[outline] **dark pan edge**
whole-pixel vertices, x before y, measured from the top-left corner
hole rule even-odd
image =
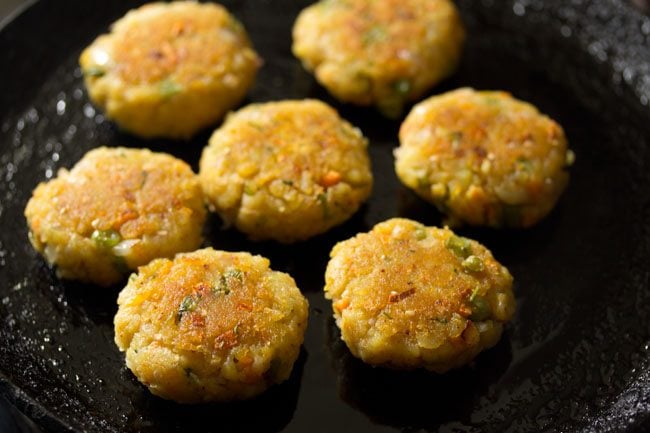
[[[15,20],[28,9],[32,7],[36,3],[40,0],[26,0],[10,13],[4,17],[0,21],[0,31],[2,31],[11,23]]]
[[[586,48],[604,34],[617,38],[620,44],[615,46],[612,57],[628,65],[633,70],[632,79],[622,81],[620,88],[621,96],[626,103],[628,109],[632,108],[639,117],[642,112],[640,101],[643,96],[650,96],[650,67],[641,60],[650,58],[650,48],[641,44],[628,41],[629,34],[612,36],[606,25],[590,23],[578,38]],[[650,420],[650,376],[648,369],[648,362],[646,362],[643,369],[630,381],[629,385],[598,418],[591,420],[590,425],[584,431],[616,431],[623,428],[629,428],[635,431],[643,431],[643,426],[647,427]],[[29,410],[24,408],[40,407],[37,401],[25,394],[0,373],[0,392],[8,396],[18,408],[29,414]],[[600,6],[601,9],[608,9],[612,15],[619,15],[622,22],[636,25],[649,19],[626,6],[608,3]],[[33,1],[17,11],[7,19],[0,23],[0,30],[4,30],[14,25],[20,25],[19,21],[35,6],[40,6],[41,2]],[[37,419],[44,427],[70,431],[72,428],[44,409],[40,409],[44,416]],[[580,96],[585,97],[590,90],[596,92],[599,90],[585,85]],[[631,402],[629,397],[637,397],[633,402],[636,406],[634,411],[628,411]],[[640,241],[644,251],[648,251],[648,238]],[[560,7],[562,2],[551,0],[550,4]],[[644,276],[647,288],[648,270]],[[512,8],[512,2],[508,1],[506,6]],[[595,0],[583,3],[597,3]],[[604,65],[611,67],[611,63]]]

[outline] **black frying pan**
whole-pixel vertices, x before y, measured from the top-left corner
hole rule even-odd
[[[195,165],[210,132],[206,131],[187,144],[163,141],[144,142],[119,131],[88,104],[76,62],[81,49],[138,1],[40,1],[0,31],[1,70],[0,122],[0,389],[7,399],[48,431],[124,432],[283,431],[291,432],[542,431],[647,431],[650,427],[650,296],[648,260],[650,256],[650,38],[650,20],[614,0],[458,0],[470,36],[458,74],[435,89],[435,93],[461,86],[508,90],[557,119],[564,126],[577,158],[570,185],[554,212],[538,226],[521,232],[466,228],[459,231],[486,244],[514,274],[519,311],[498,345],[478,357],[470,366],[444,375],[393,372],[369,367],[354,359],[341,343],[328,306],[321,293],[324,269],[331,245],[392,216],[407,216],[429,224],[441,224],[441,215],[399,184],[394,174],[392,154],[399,122],[388,122],[370,110],[341,105],[327,95],[290,54],[290,29],[298,11],[310,1],[285,0],[229,1],[224,3],[243,21],[265,62],[249,101],[310,97],[326,99],[370,138],[376,185],[371,201],[351,221],[323,236],[292,246],[249,242],[234,231],[222,231],[216,216],[207,222],[206,244],[229,250],[246,250],[269,256],[275,268],[292,273],[312,305],[304,348],[290,380],[248,403],[182,406],[153,397],[127,370],[113,342],[112,320],[119,286],[108,290],[58,280],[29,245],[22,211],[33,187],[62,167],[70,167],[89,149],[100,145],[145,147],[172,153]]]

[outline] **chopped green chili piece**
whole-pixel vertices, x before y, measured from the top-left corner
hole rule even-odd
[[[115,246],[120,243],[122,239],[121,235],[116,231],[111,229],[109,230],[96,230],[91,234],[91,238],[95,243],[98,247],[102,248],[109,249]]]
[[[286,185],[291,186],[293,186],[294,182],[291,180],[289,179],[285,179],[281,181]]]
[[[466,238],[459,236],[453,235],[449,237],[445,243],[446,248],[452,251],[456,255],[464,259],[470,256],[472,251],[471,244],[470,240]]]
[[[236,279],[240,282],[242,282],[243,278],[243,273],[240,269],[234,268],[228,268],[224,274],[225,278],[230,280],[231,279]]]
[[[322,193],[318,194],[317,199],[321,207],[324,219],[328,219],[330,216],[330,212],[329,205],[327,199],[327,197],[325,193]]]
[[[384,311],[383,313],[382,311],[382,315],[383,315],[390,320],[391,320],[394,318],[388,314],[388,313]]]
[[[195,299],[192,295],[188,295],[181,301],[176,318],[176,321],[179,322],[184,314],[192,311],[196,308],[198,303],[198,299]]]
[[[161,95],[165,98],[169,98],[182,91],[182,87],[170,79],[165,79],[159,83],[159,91]]]
[[[225,275],[226,274],[222,274],[217,285],[212,289],[213,293],[217,294],[222,293],[226,295],[230,294],[231,289],[230,291],[228,280]]]
[[[427,231],[425,227],[417,227],[415,230],[415,236],[417,240],[422,240],[426,238],[427,236]]]
[[[243,272],[236,268],[229,268],[222,274],[216,287],[215,286],[212,290],[214,294],[222,293],[226,295],[230,294],[231,290],[231,282],[235,279],[242,283],[243,279]]]
[[[469,316],[472,321],[482,321],[487,319],[490,315],[490,305],[484,297],[477,294],[473,294],[470,298],[470,302],[472,310],[471,316]]]
[[[462,263],[463,268],[470,271],[474,272],[478,272],[483,271],[484,267],[484,263],[482,259],[475,255],[471,255],[465,259]]]
[[[85,76],[94,77],[101,77],[105,75],[106,73],[105,69],[102,68],[98,66],[91,66],[83,70],[83,72]]]

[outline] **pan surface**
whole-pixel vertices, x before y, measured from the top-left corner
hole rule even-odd
[[[48,431],[129,432],[246,432],[589,431],[648,431],[650,427],[650,181],[650,20],[612,0],[458,0],[469,35],[459,72],[432,92],[437,93],[462,86],[505,90],[533,103],[563,125],[577,157],[570,185],[554,212],[538,226],[524,231],[461,228],[459,232],[483,242],[513,273],[519,310],[497,346],[479,356],[471,366],[443,375],[393,372],[369,367],[354,359],[342,343],[322,291],[324,270],[332,245],[392,216],[403,216],[439,226],[442,216],[399,184],[392,166],[399,122],[387,121],[372,111],[338,104],[313,80],[290,54],[290,30],[297,13],[310,1],[286,0],[224,1],[225,5],[244,23],[265,63],[247,102],[310,97],[325,99],[368,135],[376,183],[370,202],[346,224],[312,240],[291,246],[250,242],[232,230],[223,230],[219,219],[211,216],[206,227],[205,244],[228,250],[246,250],[270,257],[273,268],[291,273],[310,302],[310,318],[304,347],[290,380],[250,402],[220,405],[181,406],[152,396],[128,371],[113,341],[112,320],[120,287],[106,289],[58,280],[29,244],[22,211],[36,183],[55,176],[58,168],[72,166],[87,150],[101,145],[143,147],[175,154],[195,166],[211,131],[204,131],[188,143],[140,140],[118,130],[88,102],[77,61],[81,49],[138,1],[65,1],[36,3],[0,31],[1,70],[0,121],[0,393]]]

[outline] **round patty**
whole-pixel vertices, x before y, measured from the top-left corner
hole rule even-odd
[[[450,0],[323,0],[303,10],[296,21],[293,31],[293,51],[307,69],[314,72],[317,80],[341,101],[362,105],[375,105],[390,118],[400,114],[405,103],[418,99],[429,89],[454,71],[458,63],[465,34],[458,12]]]
[[[479,91],[463,88],[430,98],[416,105],[404,121],[400,130],[400,146],[395,152],[395,168],[401,181],[425,199],[433,203],[450,217],[448,224],[464,223],[497,227],[527,227],[536,223],[550,212],[567,186],[569,175],[567,169],[576,157],[567,147],[567,141],[561,126],[529,104],[515,99],[505,92],[493,91]]]
[[[202,128],[213,124],[242,99],[253,82],[260,63],[241,24],[221,6],[216,4],[201,4],[190,0],[165,3],[151,3],[131,11],[112,25],[110,33],[99,36],[81,55],[80,63],[91,100],[105,111],[107,116],[124,129],[143,137],[187,138]]]
[[[253,240],[272,239],[282,242],[302,240],[326,231],[348,219],[369,195],[372,187],[372,179],[366,141],[361,132],[339,117],[335,110],[320,101],[304,100],[300,101],[287,101],[250,105],[229,116],[223,126],[214,133],[203,153],[200,163],[200,181],[211,208],[220,214],[227,223],[232,223]]]
[[[512,288],[512,277],[506,268],[497,262],[486,248],[477,242],[456,235],[450,230],[424,226],[414,221],[396,218],[378,224],[370,231],[339,243],[333,248],[326,272],[325,296],[332,301],[335,319],[341,331],[341,337],[355,356],[370,364],[400,369],[425,368],[439,373],[464,365],[474,358],[479,352],[496,344],[501,335],[504,323],[511,319],[516,308]]]
[[[106,286],[118,282],[128,271],[159,257],[169,257],[178,252],[192,250],[200,246],[202,229],[206,215],[202,192],[197,178],[187,164],[167,154],[155,153],[145,149],[107,148],[102,147],[89,152],[69,171],[61,169],[57,178],[37,186],[25,210],[32,245],[53,265],[57,265],[57,273],[60,277],[81,280]]]
[[[267,259],[245,253],[230,253],[207,248],[190,253],[178,254],[174,260],[162,259],[154,260],[134,274],[118,297],[119,308],[114,320],[116,345],[126,353],[126,365],[153,394],[182,403],[235,400],[249,398],[288,378],[299,352],[307,322],[308,304],[288,274],[271,270]]]

